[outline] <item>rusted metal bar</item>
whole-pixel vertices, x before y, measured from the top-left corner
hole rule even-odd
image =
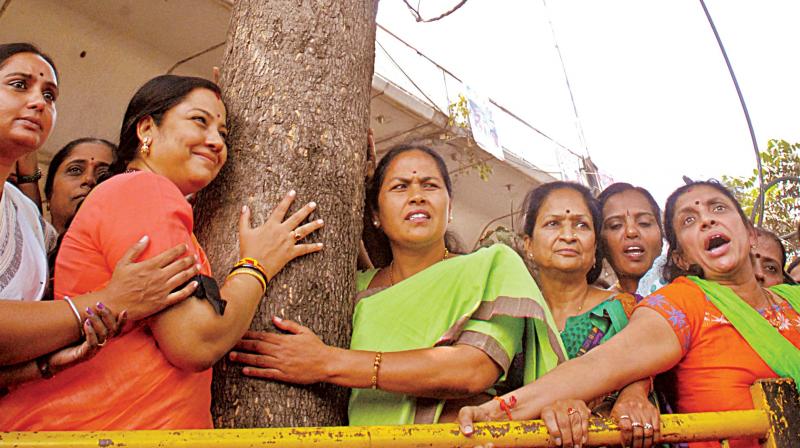
[[[750,388],[755,407],[766,411],[770,421],[770,429],[765,440],[762,445],[763,448],[773,448],[800,447],[800,396],[794,382],[790,379],[782,379],[759,380]]]
[[[214,430],[158,431],[37,432],[12,432],[0,433],[0,447],[52,447],[75,448],[120,447],[133,448],[170,447],[203,447],[228,448],[278,446],[284,448],[329,446],[354,448],[379,447],[393,448],[416,447],[447,448],[472,446],[489,442],[506,447],[546,447],[550,442],[546,428],[540,420],[517,422],[499,422],[475,424],[475,436],[468,438],[462,435],[455,424],[357,427],[328,427]],[[743,437],[765,437],[769,430],[769,416],[762,410],[713,413],[662,415],[661,442],[714,440]],[[618,443],[620,439],[618,427],[609,419],[592,419],[588,446],[600,446]]]

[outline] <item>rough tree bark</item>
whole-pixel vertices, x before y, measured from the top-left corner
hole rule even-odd
[[[196,229],[220,280],[238,256],[236,224],[241,206],[249,202],[258,225],[291,188],[298,192],[296,205],[316,200],[318,207],[312,218],[324,218],[326,227],[308,240],[325,242],[324,251],[292,261],[271,283],[252,325],[252,329],[274,331],[269,319],[274,315],[292,319],[310,327],[328,344],[348,346],[354,295],[354,273],[362,220],[364,168],[374,54],[376,0],[237,0],[234,4],[222,70],[221,82],[228,111],[231,135],[229,159],[218,179],[198,197]],[[215,426],[228,428],[335,425],[345,423],[347,390],[326,386],[298,387],[242,377],[239,367],[222,360],[214,369],[212,410]]]

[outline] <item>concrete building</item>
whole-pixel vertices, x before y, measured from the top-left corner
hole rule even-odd
[[[171,71],[177,74],[211,77],[212,66],[220,65],[229,21],[232,0],[18,0],[5,0],[6,9],[0,17],[0,42],[29,41],[38,45],[55,59],[61,75],[57,125],[39,157],[44,169],[54,151],[76,137],[95,136],[115,141],[127,102],[138,87],[151,77]],[[406,45],[400,37],[379,26],[377,36],[375,73],[372,83],[371,118],[379,155],[398,142],[418,141],[432,146],[444,156],[454,180],[454,221],[451,227],[470,250],[483,230],[501,225],[512,227],[512,217],[519,209],[526,192],[536,185],[557,179],[582,180],[586,165],[582,156],[562,146],[497,104],[490,106],[503,144],[504,161],[497,159],[476,145],[469,130],[448,125],[448,108],[465,88],[458,77]],[[476,167],[491,167],[488,179],[481,179]]]

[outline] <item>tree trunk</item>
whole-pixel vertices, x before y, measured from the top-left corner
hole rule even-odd
[[[234,4],[222,70],[221,83],[228,112],[231,139],[228,160],[218,179],[198,197],[196,229],[220,281],[238,257],[236,225],[242,204],[250,203],[256,225],[261,223],[290,188],[298,191],[295,207],[314,200],[319,205],[312,219],[323,218],[326,226],[307,240],[326,244],[322,252],[296,259],[272,280],[250,328],[257,330],[274,331],[270,321],[272,315],[293,319],[311,328],[328,344],[346,347],[349,343],[355,286],[354,273],[361,229],[364,197],[364,174],[371,82],[374,58],[376,0],[339,1],[331,0],[237,0]],[[299,387],[243,377],[240,367],[223,360],[214,369],[212,413],[216,427],[229,428],[335,425],[345,424],[348,390],[325,385]]]

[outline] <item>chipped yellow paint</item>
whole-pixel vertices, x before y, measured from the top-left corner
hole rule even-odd
[[[753,402],[755,408],[764,410],[769,416],[771,412],[771,409],[766,397],[765,392],[761,384],[757,382],[751,386],[750,390]],[[762,448],[777,448],[774,432],[774,428],[770,427],[766,436],[766,440],[761,444]]]
[[[470,438],[463,436],[455,424],[355,427],[283,428],[259,429],[159,431],[45,432],[0,432],[0,447],[52,447],[75,448],[119,447],[134,448],[169,447],[209,447],[219,448],[248,447],[279,447],[283,448],[332,446],[357,448],[376,447],[396,448],[407,447],[466,447],[489,442],[508,447],[547,447],[549,440],[546,428],[541,421],[521,421],[523,422],[481,423],[475,425],[475,435]],[[661,440],[667,442],[711,440],[742,437],[764,437],[768,431],[769,420],[766,412],[761,410],[709,413],[662,415]],[[620,441],[618,428],[613,421],[605,419],[593,419],[590,429],[588,446],[608,445]]]

